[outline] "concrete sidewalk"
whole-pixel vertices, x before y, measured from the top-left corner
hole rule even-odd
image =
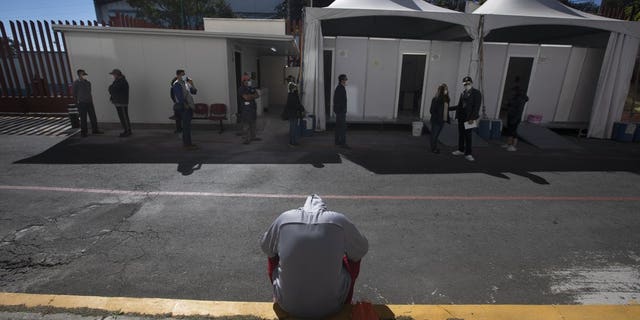
[[[281,318],[273,303],[209,301],[143,298],[107,297],[27,294],[13,293],[0,293],[0,311],[10,306],[18,306],[25,309],[6,312],[0,312],[0,319],[88,319],[143,319],[147,316],[164,319],[175,317],[203,317],[235,319],[293,319],[285,316]],[[583,320],[587,319],[632,320],[640,319],[640,304],[631,305],[373,305],[380,319],[450,320],[454,319],[479,320],[483,319],[502,320],[512,319],[517,320]],[[339,314],[328,319],[350,319],[351,307],[345,307]],[[31,318],[38,315],[47,308],[51,308],[47,315],[39,318]],[[40,308],[40,312],[36,311],[29,311],[29,308]],[[101,312],[105,314],[95,315]]]

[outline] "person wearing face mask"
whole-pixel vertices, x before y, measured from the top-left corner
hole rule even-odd
[[[473,128],[465,129],[465,122],[469,125],[476,125],[479,117],[479,111],[482,100],[481,92],[473,87],[473,82],[471,77],[467,76],[463,78],[464,91],[461,95],[457,106],[450,108],[456,111],[456,115],[455,117],[458,121],[458,128],[459,140],[458,149],[451,153],[456,156],[463,155],[469,161],[476,161],[472,154],[472,132]]]
[[[180,69],[176,71],[176,77],[177,77],[172,86],[172,90],[175,104],[174,109],[176,110],[180,110],[182,122],[182,131],[183,147],[187,150],[195,150],[199,148],[191,142],[191,122],[195,105],[193,97],[197,92],[197,91],[192,80],[187,77],[185,71]]]
[[[88,79],[88,75],[82,68],[77,70],[78,79],[74,81],[72,88],[74,99],[75,99],[80,116],[81,137],[87,137],[88,133],[87,120],[87,114],[91,122],[92,134],[102,134],[103,132],[98,129],[97,119],[91,93],[91,83]]]
[[[253,84],[250,77],[246,74],[241,77],[242,85],[238,90],[238,94],[240,98],[241,106],[240,105],[241,112],[243,135],[243,144],[248,144],[252,141],[259,141],[260,139],[256,137],[257,106],[255,101],[259,96],[256,89],[252,86]]]
[[[432,100],[430,110],[431,117],[430,121],[431,125],[431,137],[430,141],[431,151],[436,154],[440,153],[438,146],[438,139],[445,122],[449,122],[449,107],[450,99],[448,93],[448,88],[446,84],[441,84],[438,88],[435,96]]]
[[[522,89],[519,84],[519,77],[516,77],[515,86],[512,88],[513,94],[511,98],[508,102],[507,113],[507,143],[501,146],[511,152],[517,151],[516,147],[517,141],[517,130],[522,118],[524,106],[529,99]]]
[[[113,69],[113,71],[109,74],[113,76],[113,83],[108,88],[110,96],[110,100],[116,108],[119,119],[124,131],[120,135],[120,137],[127,137],[131,135],[131,126],[128,113],[129,93],[129,85],[125,77],[119,69]]]
[[[349,148],[346,142],[346,123],[347,101],[346,91],[345,87],[347,83],[348,78],[345,74],[341,74],[338,78],[339,82],[334,92],[333,105],[333,110],[336,116],[335,131],[335,145],[344,148]]]

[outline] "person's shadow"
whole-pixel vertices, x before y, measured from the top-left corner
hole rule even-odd
[[[183,176],[187,176],[193,174],[194,171],[201,169],[202,164],[198,162],[194,161],[182,161],[178,163],[177,171],[181,173]]]

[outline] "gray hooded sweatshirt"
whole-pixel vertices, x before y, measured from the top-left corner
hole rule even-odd
[[[279,264],[273,274],[273,283],[274,297],[281,308],[297,317],[318,318],[340,311],[347,297],[351,282],[350,276],[343,264],[342,259],[346,255],[349,260],[360,261],[368,251],[368,241],[343,214],[326,210],[325,204],[319,196],[313,195],[307,198],[304,207],[282,213],[272,224],[261,239],[262,250],[270,257],[279,256]]]

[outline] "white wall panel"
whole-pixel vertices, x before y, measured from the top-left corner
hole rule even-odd
[[[582,48],[572,47],[571,53],[562,89],[555,116],[553,121],[559,121],[561,122],[569,120],[569,116],[572,108],[580,76],[587,52],[587,48]]]
[[[569,59],[571,48],[567,46],[553,46],[541,45],[540,52],[531,81],[530,89],[528,95],[531,98],[526,107],[524,114],[538,114],[542,115],[542,122],[549,122],[553,121],[564,80],[565,73]]]
[[[335,75],[346,74],[349,80],[346,88],[347,96],[347,117],[354,120],[363,119],[364,109],[364,99],[366,79],[367,55],[367,38],[338,37],[336,40]]]
[[[399,73],[398,62],[398,56],[399,40],[370,39],[368,45],[368,61],[366,89],[364,108],[364,117],[367,119],[385,119],[389,120],[394,118],[394,106],[396,99],[395,89]]]
[[[170,80],[175,76],[176,69],[185,69],[189,76],[195,80],[199,91],[195,98],[196,102],[212,103],[219,102],[229,105],[229,95],[226,40],[221,39],[167,35],[143,35],[112,33],[65,32],[65,37],[73,71],[81,67],[89,73],[92,84],[92,92],[99,122],[118,122],[117,112],[109,100],[107,89],[113,79],[107,74],[114,68],[120,68],[130,84],[130,115],[132,122],[145,123],[170,123],[169,117],[172,113],[172,103],[169,97]]]
[[[589,122],[594,99],[603,59],[605,50],[589,48],[587,50],[584,62],[576,90],[575,97],[573,101],[573,105],[569,117],[569,121],[584,122]]]
[[[508,45],[503,43],[485,43],[484,48],[484,87],[482,92],[487,115],[491,118],[497,117],[499,112],[498,105],[502,88],[507,59]],[[459,98],[459,93],[458,96],[453,103],[457,105]],[[458,86],[462,86],[461,82]],[[479,113],[483,113],[481,109]]]
[[[469,74],[471,62],[472,44],[468,42],[463,42],[461,45],[460,54],[460,58],[458,68],[458,72],[457,77],[453,83],[447,83],[449,90],[449,94],[452,101],[452,105],[457,105],[459,97],[463,90],[462,83],[462,79]],[[479,79],[474,79],[475,83],[479,83]]]

